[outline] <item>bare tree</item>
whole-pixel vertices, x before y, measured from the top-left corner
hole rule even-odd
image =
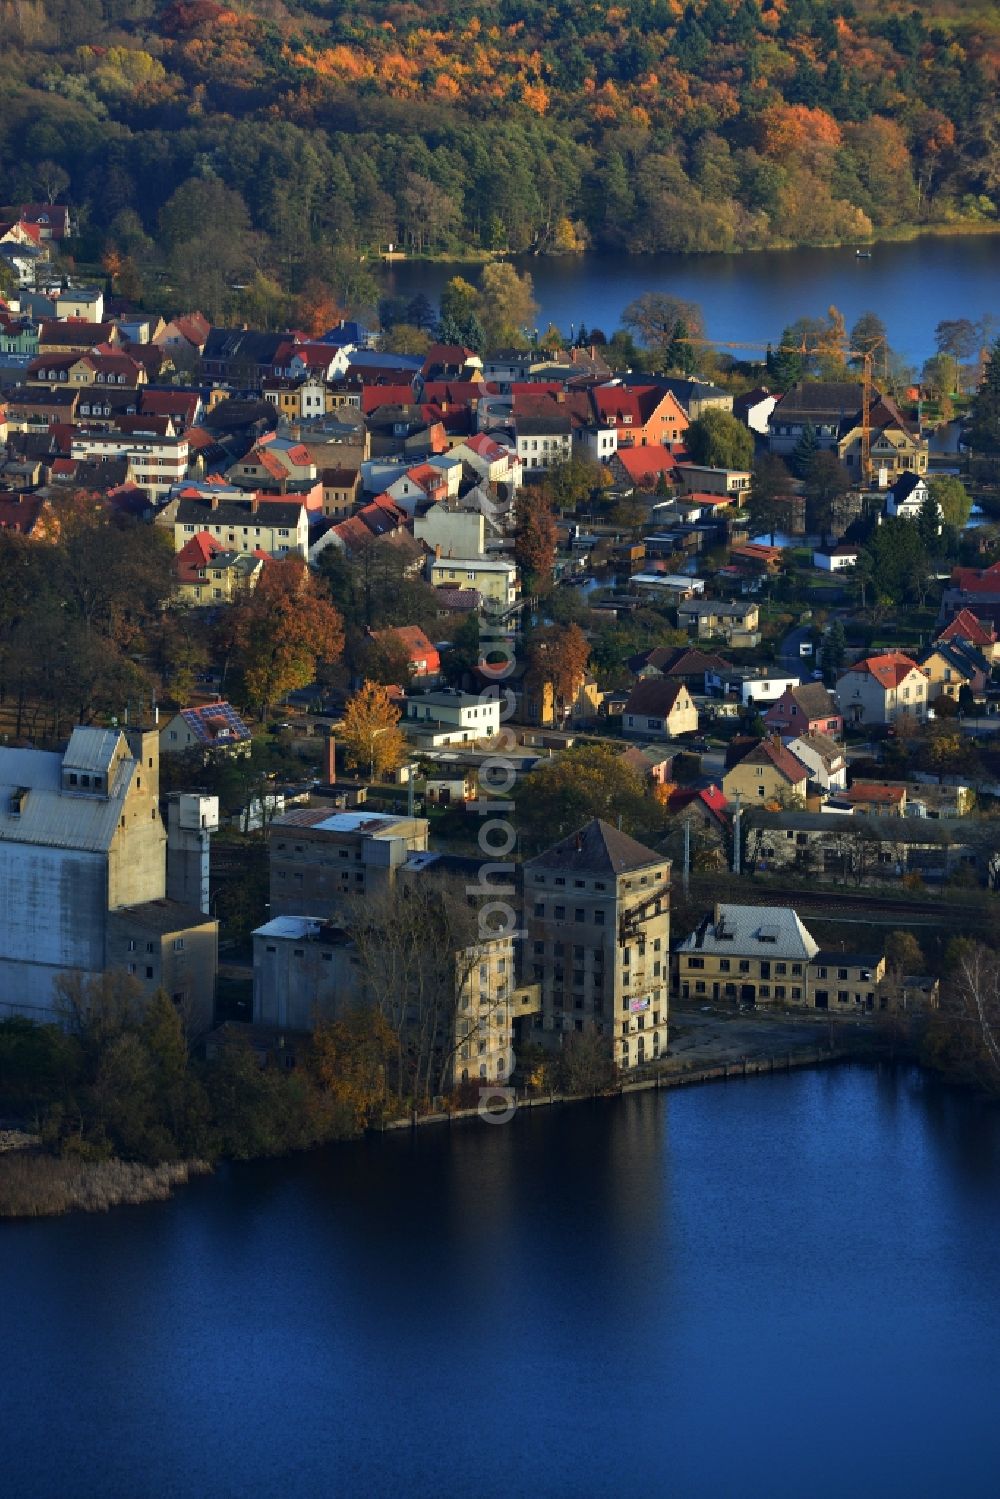
[[[463,1044],[484,1032],[508,1000],[506,984],[498,985],[495,993],[472,998],[473,976],[490,949],[479,930],[477,913],[458,880],[426,874],[398,879],[395,888],[357,903],[357,913],[347,926],[356,949],[367,1000],[376,1005],[397,1036],[397,1051],[394,1084],[398,1098],[426,1099],[443,1090],[453,1061]]]

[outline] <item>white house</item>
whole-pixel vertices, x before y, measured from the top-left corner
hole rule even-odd
[[[914,472],[904,472],[888,490],[886,502],[886,516],[897,517],[916,520],[929,496],[928,484],[926,478]]]
[[[847,783],[847,761],[842,747],[826,735],[817,733],[808,733],[785,741],[787,746],[800,762],[809,770],[811,779],[829,792],[845,791]]]
[[[844,544],[824,550],[817,550],[813,552],[813,567],[833,573],[843,571],[856,565],[860,554],[860,549],[857,545]]]
[[[835,695],[846,725],[883,725],[895,723],[899,719],[921,722],[926,718],[929,683],[917,663],[903,653],[889,652],[858,661],[838,679]]]
[[[411,696],[405,699],[405,713],[399,724],[408,737],[426,747],[433,748],[451,744],[471,743],[493,737],[500,732],[501,698],[497,696],[467,694],[454,690],[444,690]]]

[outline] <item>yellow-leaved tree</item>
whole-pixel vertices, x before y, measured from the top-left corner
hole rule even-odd
[[[366,680],[360,690],[348,701],[338,733],[345,750],[346,761],[350,766],[367,767],[372,779],[397,768],[406,759],[406,739],[398,726],[401,713],[385,685]]]

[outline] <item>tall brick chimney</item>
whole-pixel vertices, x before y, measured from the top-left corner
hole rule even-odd
[[[328,737],[325,744],[325,764],[326,784],[332,786],[336,781],[336,742],[335,735],[331,733]]]

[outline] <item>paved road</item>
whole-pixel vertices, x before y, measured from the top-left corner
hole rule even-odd
[[[812,638],[813,625],[804,625],[791,630],[781,642],[778,651],[778,659],[781,665],[808,678],[817,665],[813,657],[802,657],[800,653],[800,645]]]

